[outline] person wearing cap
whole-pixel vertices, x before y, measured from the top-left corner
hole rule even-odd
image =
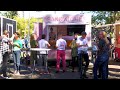
[[[86,37],[87,33],[84,31],[80,34],[82,35],[79,39],[78,37],[76,44],[77,42],[78,48],[78,62],[80,74],[80,78],[83,79],[84,78],[88,78],[86,75],[86,71],[88,70],[89,62],[89,58],[87,50],[88,48],[88,41]],[[82,62],[82,58],[84,58],[85,64],[84,72],[82,74],[82,70],[83,72],[81,65],[82,67],[83,60]]]
[[[2,73],[4,78],[8,78],[6,71],[7,73],[7,63],[9,58],[9,54],[10,50],[9,49],[9,44],[10,46],[12,39],[13,41],[14,35],[10,38],[8,37],[9,31],[5,30],[4,30],[3,34],[0,38],[0,51],[3,57],[2,56],[3,60],[2,63],[0,64],[2,64],[0,72],[1,75]]]

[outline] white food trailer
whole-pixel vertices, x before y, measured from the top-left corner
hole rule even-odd
[[[49,41],[51,45],[52,50],[50,51],[48,55],[48,59],[56,59],[56,50],[55,45],[57,38],[58,33],[62,33],[63,34],[63,38],[67,41],[66,59],[68,60],[71,59],[71,50],[69,46],[69,45],[71,42],[73,38],[73,36],[76,32],[77,33],[81,34],[82,31],[85,31],[87,33],[87,37],[89,42],[89,47],[91,47],[91,15],[90,13],[82,14],[61,14],[57,13],[59,14],[49,14],[45,15],[42,17],[41,18],[43,19],[43,23],[41,24],[41,23],[37,26],[40,27],[42,24],[42,26],[41,30],[40,28],[38,33],[38,31],[36,31],[36,35],[37,33],[40,40],[41,34],[46,34],[46,38],[48,42]],[[54,40],[50,40],[49,38],[50,28],[52,28],[54,33],[56,34],[56,38]]]

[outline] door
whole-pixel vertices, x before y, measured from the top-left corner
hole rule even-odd
[[[13,24],[6,24],[6,30],[10,31],[9,32],[9,33],[8,37],[11,38],[13,34]],[[11,44],[9,48],[12,49],[12,48]]]
[[[6,24],[6,29],[10,32],[8,36],[10,38],[11,38],[13,34],[13,24]]]

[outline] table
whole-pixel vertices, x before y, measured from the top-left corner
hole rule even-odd
[[[31,51],[47,51],[47,52],[52,49],[48,49],[40,48],[30,48]]]
[[[46,51],[46,55],[48,55],[48,51],[52,50],[50,49],[38,48],[30,48],[30,51],[40,51],[38,52],[42,51]],[[34,69],[32,71],[32,76],[35,69],[35,59],[34,61]],[[39,55],[43,55],[41,54],[39,53]],[[46,68],[48,67],[47,65]],[[48,71],[48,70],[47,69],[47,71]]]

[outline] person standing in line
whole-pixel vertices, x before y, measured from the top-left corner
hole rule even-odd
[[[34,64],[34,59],[36,63],[37,57],[37,51],[31,51],[30,58],[30,66],[33,70]],[[37,48],[38,46],[37,40],[35,40],[35,34],[33,34],[35,33],[31,34],[30,39],[30,44],[31,48]]]
[[[77,42],[76,44],[78,34],[76,33],[74,36],[74,38],[71,43],[70,45],[71,49],[72,61],[71,66],[72,64],[72,72],[74,72],[74,69],[76,65],[76,60],[78,59],[78,55]]]
[[[58,73],[60,69],[60,60],[62,59],[63,72],[67,71],[66,70],[66,63],[65,54],[65,50],[67,46],[67,44],[65,40],[63,39],[62,38],[62,34],[58,34],[58,40],[56,42],[57,51],[57,55],[56,68],[56,73]]]
[[[39,64],[42,68],[43,65],[45,69],[45,73],[49,73],[47,67],[47,52],[45,51],[40,51],[40,59]],[[46,35],[44,33],[42,36],[42,39],[38,41],[38,44],[39,48],[44,49],[48,49],[46,48],[50,47],[50,45],[46,39],[45,41]]]
[[[10,38],[8,37],[9,33],[9,31],[8,30],[4,30],[2,37],[1,35],[0,47],[0,51],[2,55],[2,59],[3,59],[1,64],[2,64],[1,68],[0,69],[0,74],[4,74],[3,75],[4,78],[8,78],[7,71],[7,63],[9,59],[9,54],[11,51],[9,48],[9,46],[11,43],[14,37],[14,35]]]
[[[81,34],[82,36],[80,38],[78,38],[78,40],[77,40],[77,45],[78,45],[78,64],[79,64],[80,77],[82,80],[83,78],[89,78],[86,76],[86,71],[88,70],[88,66],[89,66],[89,56],[88,56],[88,52],[87,51],[88,51],[88,40],[87,40],[86,35],[88,34],[84,31]],[[82,70],[83,60],[82,59],[84,58],[84,61],[85,61],[85,67],[84,70]],[[84,57],[82,58],[82,57]],[[84,71],[84,72],[83,72]]]
[[[94,64],[93,70],[94,78],[94,79],[98,79],[97,72],[99,68],[99,73],[102,79],[107,79],[108,77],[108,66],[109,56],[109,52],[110,46],[109,48],[110,44],[109,40],[108,40],[105,32],[104,31],[100,31],[99,33],[99,37],[98,50],[97,58]]]
[[[13,46],[13,51],[14,65],[14,70],[15,68],[14,74],[19,75],[20,75],[20,59],[22,46],[22,42],[20,38],[20,34],[17,32],[15,32],[14,35],[14,39],[12,44]]]

